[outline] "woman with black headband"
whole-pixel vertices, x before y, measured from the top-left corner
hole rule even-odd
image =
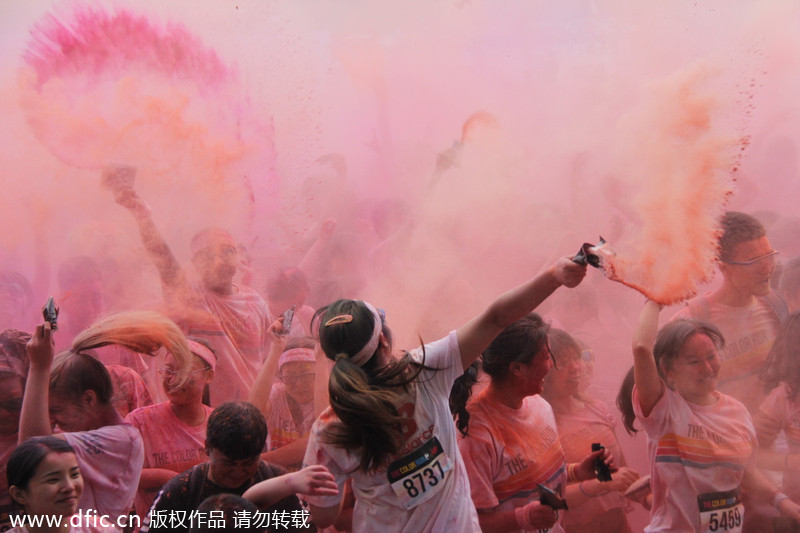
[[[328,358],[335,361],[329,380],[330,408],[322,413],[312,428],[304,463],[325,465],[335,476],[339,489],[337,496],[307,498],[313,522],[322,528],[331,525],[340,513],[344,485],[350,478],[356,501],[353,517],[353,530],[361,532],[481,531],[471,498],[468,479],[458,448],[448,400],[451,385],[503,329],[535,308],[560,286],[575,287],[585,277],[585,267],[563,258],[532,280],[502,295],[480,314],[444,338],[396,358],[392,357],[392,338],[383,313],[368,303],[356,300],[339,300],[317,311],[320,344]]]

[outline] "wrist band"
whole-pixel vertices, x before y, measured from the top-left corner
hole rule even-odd
[[[571,463],[567,464],[567,481],[569,482],[573,482],[578,481],[578,479],[576,473],[576,467],[575,463]]]
[[[783,500],[788,499],[788,496],[784,493],[776,490],[774,494],[772,499],[772,503],[773,507],[778,508],[779,505]]]

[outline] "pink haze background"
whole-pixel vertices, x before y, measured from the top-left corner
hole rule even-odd
[[[2,118],[2,268],[14,268],[37,280],[40,295],[56,291],[46,269],[75,254],[92,255],[107,269],[108,309],[145,306],[160,297],[158,282],[129,217],[99,185],[99,167],[110,161],[137,166],[137,186],[180,260],[189,263],[189,238],[199,227],[228,227],[253,254],[258,290],[279,266],[297,264],[312,244],[324,220],[336,219],[336,230],[310,277],[350,294],[370,299],[387,310],[399,347],[411,347],[419,335],[430,340],[465,321],[498,294],[602,234],[617,251],[613,272],[662,302],[673,303],[714,286],[715,220],[726,207],[755,212],[770,226],[770,238],[785,258],[800,254],[800,239],[791,229],[797,213],[800,64],[800,44],[795,37],[800,8],[794,1],[694,2],[679,0],[668,5],[616,0],[562,2],[469,0],[314,2],[247,0],[236,2],[29,2],[0,3],[0,114]],[[558,293],[541,312],[595,348],[598,394],[610,401],[630,361],[628,343],[643,297],[594,271],[577,291]],[[71,41],[68,53],[53,45]]]

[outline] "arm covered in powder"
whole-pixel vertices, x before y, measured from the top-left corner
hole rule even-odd
[[[662,306],[648,299],[640,315],[639,324],[635,333],[632,346],[634,361],[634,380],[637,391],[641,409],[644,415],[648,416],[655,405],[664,393],[664,384],[659,374],[657,364],[654,357],[653,350],[658,329],[658,318]]]
[[[272,408],[270,398],[272,387],[277,370],[280,357],[286,345],[286,337],[279,333],[283,327],[283,316],[280,316],[269,328],[268,333],[271,340],[270,351],[260,370],[250,391],[248,401],[254,405],[261,411],[265,418],[269,418]]]
[[[560,259],[552,266],[531,280],[501,295],[480,314],[459,328],[457,332],[463,367],[467,368],[483,351],[503,329],[533,310],[562,285],[571,288],[577,286],[586,275],[586,266],[573,262],[568,256]]]
[[[52,435],[49,410],[49,389],[51,368],[54,356],[54,342],[50,323],[46,322],[38,326],[27,345],[27,351],[30,361],[30,366],[27,378],[19,424],[18,443],[22,443],[30,437],[48,435]]]
[[[165,299],[169,302],[176,296],[189,296],[189,287],[185,271],[176,258],[152,219],[152,213],[149,207],[133,188],[132,184],[126,182],[120,178],[120,168],[111,166],[102,169],[103,185],[111,190],[117,203],[125,208],[130,212],[137,224],[143,244],[148,254],[158,270],[162,284]]]

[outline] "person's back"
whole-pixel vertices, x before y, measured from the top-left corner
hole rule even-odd
[[[346,449],[324,445],[325,434],[341,422],[331,408],[326,409],[315,422],[306,455],[306,464],[313,456],[321,464],[328,466],[335,475],[352,476],[352,486],[356,500],[353,523],[355,531],[435,531],[448,523],[454,531],[467,531],[472,526],[468,482],[463,462],[460,457],[447,400],[451,384],[461,373],[460,364],[454,364],[460,355],[455,333],[425,346],[425,367],[441,370],[423,370],[409,391],[398,411],[408,417],[404,427],[404,445],[388,464],[365,471],[360,468],[360,458]],[[415,350],[410,356],[417,362],[422,362],[422,350]],[[324,505],[336,501],[337,496],[326,499],[317,499],[314,503]]]
[[[334,477],[339,490],[339,494],[306,498],[313,522],[320,527],[335,525],[338,519],[346,516],[344,495],[346,484],[351,480],[356,503],[352,513],[353,530],[361,532],[480,531],[477,513],[471,499],[466,467],[459,451],[449,403],[450,390],[454,382],[504,328],[538,305],[560,286],[575,287],[585,275],[585,265],[579,265],[567,258],[563,258],[539,276],[501,295],[479,314],[445,337],[396,359],[392,354],[392,334],[385,322],[385,313],[366,302],[358,300],[339,300],[317,311],[314,319],[319,319],[319,343],[327,358],[334,361],[329,380],[330,409],[323,412],[312,427],[304,464],[325,466]]]

